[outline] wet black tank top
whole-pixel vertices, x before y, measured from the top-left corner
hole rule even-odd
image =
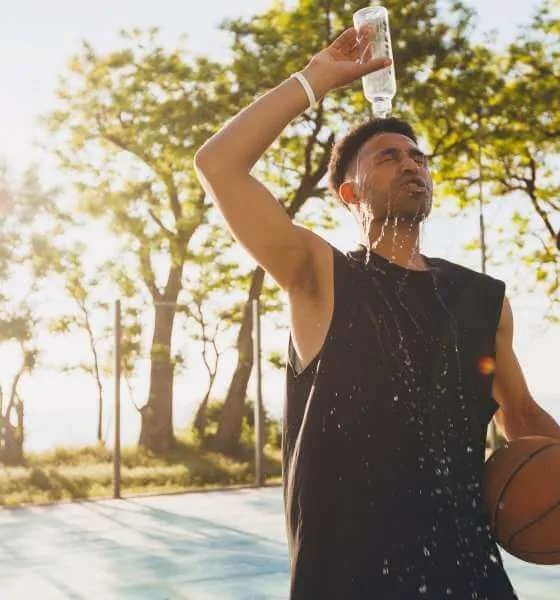
[[[404,268],[373,252],[368,257],[364,247],[344,254],[334,248],[334,311],[325,342],[317,357],[301,371],[291,338],[289,342],[283,430],[283,483],[291,572],[290,599],[431,600],[508,600],[516,598],[482,508],[481,483],[488,423],[498,406],[491,394],[492,374],[483,368],[485,358],[495,358],[494,342],[506,285],[501,281],[440,258],[424,257],[429,270],[417,271]]]

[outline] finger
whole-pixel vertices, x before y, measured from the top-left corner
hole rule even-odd
[[[341,49],[353,44],[356,40],[356,32],[354,28],[350,27],[343,31],[335,40],[332,44],[335,48]]]
[[[373,58],[373,46],[371,42],[366,43],[362,42],[363,43],[358,44],[357,49],[359,55],[359,59],[358,61],[361,65],[366,63]]]
[[[358,76],[362,77],[372,72],[378,71],[391,65],[392,63],[391,59],[384,57],[372,59],[364,64],[357,64]]]
[[[372,25],[368,23],[364,23],[366,24],[362,24],[356,32],[356,37],[358,40],[370,37],[372,34],[374,29]]]

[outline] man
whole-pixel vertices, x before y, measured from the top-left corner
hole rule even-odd
[[[251,168],[281,132],[314,99],[387,65],[380,58],[359,62],[368,45],[351,27],[311,60],[302,73],[306,80],[288,79],[243,110],[201,148],[195,159],[197,173],[237,240],[289,295],[291,318],[283,444],[284,487],[291,570],[290,599],[481,599],[516,599],[481,507],[481,481],[487,425],[498,407],[500,424],[508,439],[531,434],[560,437],[560,426],[532,399],[512,349],[512,317],[503,282],[442,259],[425,257],[419,249],[419,225],[431,213],[432,181],[427,161],[409,125],[397,119],[375,119],[350,132],[333,150],[329,171],[331,189],[356,218],[361,230],[364,246],[345,255],[307,229],[293,224],[267,189],[250,175]]]

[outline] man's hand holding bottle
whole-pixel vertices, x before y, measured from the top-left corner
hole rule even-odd
[[[371,44],[368,26],[364,26],[358,33],[354,27],[350,27],[342,33],[326,48],[315,55],[301,72],[305,76],[312,88],[318,100],[324,97],[329,91],[343,87],[370,73],[385,68],[391,64],[391,59],[384,57],[375,58],[371,56]]]

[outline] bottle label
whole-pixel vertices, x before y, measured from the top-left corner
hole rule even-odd
[[[379,18],[372,22],[373,30],[371,39],[372,47],[372,57],[376,58],[383,57],[391,57],[391,52],[388,33],[388,24],[386,18]]]
[[[362,78],[365,97],[371,102],[377,104],[384,99],[384,105],[393,98],[396,92],[396,82],[395,78],[394,63],[388,67],[382,69],[368,74]],[[371,27],[370,42],[370,52],[368,52],[368,58],[383,58],[387,57],[392,59],[392,52],[387,13],[383,12],[376,18],[367,20]]]

